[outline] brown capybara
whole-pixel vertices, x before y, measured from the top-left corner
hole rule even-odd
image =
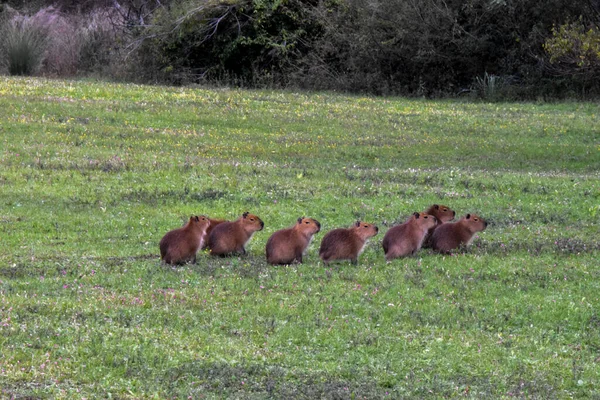
[[[405,223],[393,227],[387,231],[383,239],[382,245],[385,253],[386,260],[390,261],[395,258],[413,255],[421,248],[424,239],[427,234],[429,229],[436,225],[437,222],[435,217],[426,213],[421,213],[415,212]]]
[[[213,229],[218,225],[224,222],[226,222],[226,220],[222,219],[217,219],[209,218],[210,223],[207,229],[206,234],[206,239],[203,245],[202,250],[208,248],[208,238]]]
[[[320,231],[321,225],[316,219],[301,217],[293,227],[276,231],[268,240],[266,246],[266,256],[268,264],[292,264],[296,259],[299,263],[303,263],[303,254],[311,242],[314,234]]]
[[[456,212],[451,209],[447,206],[443,205],[434,204],[424,212],[435,217],[436,217],[437,221],[436,225],[429,229],[422,244],[422,248],[431,248],[431,238],[435,229],[442,224],[451,221],[455,218]]]
[[[425,211],[426,214],[432,215],[436,218],[439,224],[451,221],[455,218],[456,212],[444,205],[434,204]]]
[[[181,228],[170,231],[164,235],[159,244],[162,261],[168,264],[180,264],[191,260],[194,264],[196,261],[196,254],[199,248],[203,245],[206,235],[206,231],[209,225],[209,219],[204,216],[191,216],[188,222]]]
[[[445,223],[436,228],[432,236],[431,242],[433,250],[443,253],[447,253],[463,244],[468,246],[472,241],[475,234],[486,229],[488,223],[475,214],[467,214],[455,223]]]
[[[362,252],[368,239],[374,236],[378,233],[378,227],[372,224],[358,221],[350,228],[341,228],[335,229],[329,232],[323,237],[320,248],[319,255],[325,265],[334,260],[351,260],[352,264],[356,265],[358,261],[358,257]]]
[[[246,254],[245,246],[255,232],[264,229],[264,223],[258,216],[245,212],[241,217],[234,221],[227,221],[220,223],[213,228],[208,239],[208,245],[211,255],[220,256],[224,256],[233,253],[237,253]]]

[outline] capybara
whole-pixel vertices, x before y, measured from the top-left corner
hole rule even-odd
[[[385,254],[386,260],[390,261],[395,258],[413,255],[421,248],[424,239],[430,228],[436,225],[436,218],[426,213],[421,213],[415,212],[405,223],[393,227],[388,230],[385,235],[382,244]]]
[[[444,223],[451,221],[455,218],[456,212],[451,209],[447,206],[443,205],[434,204],[424,212],[435,217],[437,221],[436,225],[429,229],[422,244],[422,248],[431,248],[431,238],[435,229]]]
[[[226,222],[226,220],[222,219],[217,219],[209,218],[210,223],[207,229],[206,234],[206,239],[203,245],[202,250],[208,248],[208,238],[213,229],[218,225],[224,222]]]
[[[170,231],[164,235],[159,244],[161,256],[161,260],[168,264],[180,264],[191,260],[194,264],[196,261],[196,254],[198,250],[204,243],[207,229],[209,225],[209,219],[204,216],[191,216],[188,222],[181,228]]]
[[[476,233],[485,230],[488,224],[487,222],[475,214],[467,214],[455,223],[445,223],[436,228],[432,236],[432,246],[434,250],[443,253],[448,253],[452,250],[458,248],[461,244],[469,245],[472,241]]]
[[[219,256],[223,256],[234,253],[246,254],[245,246],[255,232],[264,229],[264,223],[258,216],[245,212],[241,217],[234,221],[228,221],[222,222],[215,226],[208,237],[208,245],[211,255]]]
[[[311,218],[301,217],[293,227],[276,231],[268,240],[266,246],[266,256],[268,264],[292,264],[296,259],[299,263],[303,263],[303,254],[311,242],[314,234],[320,231],[320,222]]]
[[[432,215],[436,218],[439,224],[451,221],[455,218],[456,212],[444,205],[434,204],[425,211],[426,214]]]
[[[341,228],[335,229],[329,232],[323,237],[320,248],[319,255],[325,265],[334,260],[351,260],[352,264],[356,265],[358,261],[358,257],[362,252],[369,238],[375,236],[378,232],[378,227],[369,223],[358,221],[350,228]]]

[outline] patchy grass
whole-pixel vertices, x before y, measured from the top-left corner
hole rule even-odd
[[[0,315],[0,397],[85,398],[291,398],[368,399],[410,397],[551,398],[600,396],[599,242],[600,194],[600,107],[592,103],[500,104],[356,97],[316,93],[188,89],[33,79],[0,78]],[[492,223],[469,248],[444,257],[423,249],[416,257],[385,263],[380,242],[387,228],[434,203],[448,204],[460,214],[476,212]],[[159,265],[158,242],[165,232],[182,224],[192,213],[234,219],[245,210],[259,215],[267,225],[248,243],[248,256],[215,260],[202,253],[197,264],[173,268]],[[369,243],[357,266],[342,262],[326,268],[317,258],[318,244],[325,231],[350,224],[358,218],[379,224],[382,232]],[[271,267],[265,263],[264,246],[269,235],[304,215],[316,218],[323,224],[302,265]]]

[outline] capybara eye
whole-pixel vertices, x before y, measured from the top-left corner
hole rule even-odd
[[[309,224],[309,221],[304,222],[307,224]]]
[[[478,221],[478,219],[476,218],[474,218],[474,221]]]

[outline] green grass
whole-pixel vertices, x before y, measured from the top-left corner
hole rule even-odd
[[[600,240],[600,106],[590,103],[482,103],[375,98],[316,93],[187,89],[1,77],[0,90],[0,398],[283,398],[366,399],[411,397],[534,398],[600,397]],[[475,211],[491,223],[469,248],[444,257],[423,249],[417,256],[385,263],[380,244],[386,229],[434,203],[447,204],[461,214]],[[197,264],[171,268],[158,263],[158,241],[167,231],[180,226],[192,213],[233,219],[246,210],[262,217],[266,228],[251,239],[246,257],[215,259],[200,253]],[[266,265],[263,248],[271,232],[291,225],[300,215],[316,218],[323,224],[301,265],[274,267]],[[354,267],[347,262],[326,267],[318,260],[318,244],[327,230],[350,225],[358,218],[378,224],[380,229]]]

